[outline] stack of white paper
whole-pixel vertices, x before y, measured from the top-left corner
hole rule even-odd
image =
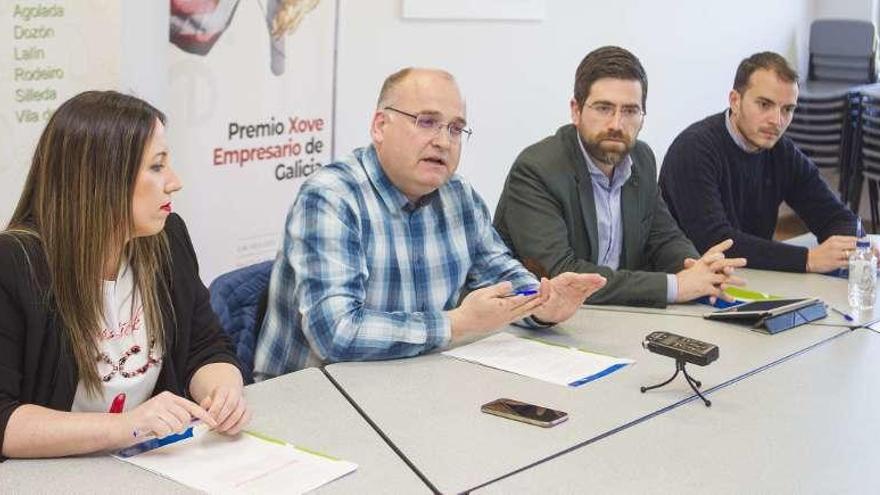
[[[117,458],[194,488],[211,493],[234,494],[278,493],[279,489],[286,493],[305,493],[351,472],[358,468],[356,464],[313,454],[279,441],[268,440],[248,433],[230,437],[211,432],[206,433],[128,458]]]
[[[553,383],[576,387],[606,375],[635,362],[629,359],[616,358],[572,348],[564,347],[532,339],[520,338],[508,333],[499,333],[474,343],[450,350],[443,353],[452,357]]]

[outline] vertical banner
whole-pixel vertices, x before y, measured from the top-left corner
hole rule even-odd
[[[67,99],[84,90],[116,88],[120,75],[120,9],[118,0],[46,1],[19,0],[13,1],[0,1],[0,94],[0,149],[4,153],[0,163],[0,229],[5,228],[20,195],[37,139],[55,109]]]
[[[175,197],[174,207],[186,219],[200,261],[202,278],[206,283],[226,271],[274,257],[282,238],[285,216],[303,181],[331,159],[336,0],[171,0],[170,32],[168,130],[172,161],[185,186]]]

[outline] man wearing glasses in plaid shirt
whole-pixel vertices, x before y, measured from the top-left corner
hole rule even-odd
[[[467,126],[464,102],[454,78],[445,71],[407,68],[389,76],[384,82],[370,128],[373,145],[355,150],[350,157],[321,169],[304,184],[287,218],[284,242],[273,269],[266,318],[257,344],[255,374],[261,379],[328,362],[391,359],[418,355],[520,321],[533,327],[547,326],[569,318],[588,296],[606,283],[601,275],[565,273],[539,281],[513,258],[493,228],[486,204],[456,172],[462,144],[473,132]]]

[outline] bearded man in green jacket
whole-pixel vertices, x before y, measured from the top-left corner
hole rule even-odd
[[[733,244],[729,239],[711,248],[701,257],[671,216],[658,189],[656,162],[651,148],[636,138],[644,122],[648,80],[640,62],[631,52],[618,47],[602,47],[588,54],[577,68],[571,108],[572,123],[561,127],[555,134],[523,150],[516,160],[507,178],[494,218],[496,228],[515,255],[534,271],[549,276],[564,272],[599,273],[608,279],[606,286],[588,298],[587,303],[664,307],[668,303],[689,301],[702,296],[729,298],[722,290],[729,284],[742,285],[743,281],[734,275],[734,268],[746,265],[745,258],[727,259],[723,254]]]

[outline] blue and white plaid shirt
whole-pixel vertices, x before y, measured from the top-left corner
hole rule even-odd
[[[283,245],[273,268],[267,312],[256,350],[254,373],[262,379],[327,362],[390,359],[417,355],[448,344],[451,336],[450,323],[444,312],[457,307],[463,288],[473,290],[509,279],[516,290],[537,285],[537,280],[514,259],[494,229],[486,204],[458,174],[437,190],[413,204],[391,183],[381,168],[374,147],[356,149],[351,157],[327,166],[304,183],[288,215]]]

